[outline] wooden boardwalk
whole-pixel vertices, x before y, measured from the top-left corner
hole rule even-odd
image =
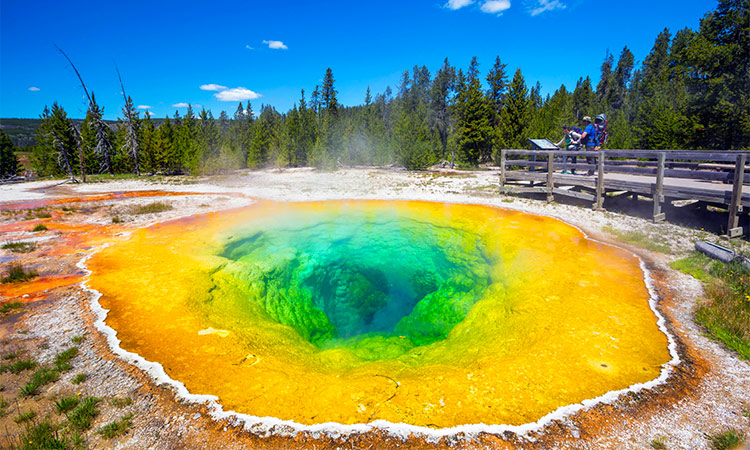
[[[745,185],[750,185],[750,176],[747,172],[747,164],[750,160],[750,151],[685,151],[603,150],[595,152],[520,150],[500,150],[500,192],[505,194],[544,193],[551,202],[556,195],[572,197],[592,202],[594,209],[603,209],[604,197],[622,195],[645,196],[653,200],[653,218],[656,222],[665,220],[662,203],[675,200],[693,200],[729,209],[728,237],[736,237],[743,234],[738,218],[744,207],[750,207],[750,189],[743,193]],[[562,170],[569,171],[576,170],[580,175],[562,174]],[[570,162],[573,156],[578,157],[577,165]],[[563,163],[563,157],[568,157],[568,162]],[[593,175],[585,175],[588,170]],[[584,163],[588,157],[590,163]]]

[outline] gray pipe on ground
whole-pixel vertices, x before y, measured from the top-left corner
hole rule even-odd
[[[727,263],[737,262],[742,264],[745,268],[750,269],[750,261],[743,257],[738,255],[732,250],[722,246],[705,241],[699,241],[695,243],[695,249],[700,252],[705,254],[710,257],[721,261]]]

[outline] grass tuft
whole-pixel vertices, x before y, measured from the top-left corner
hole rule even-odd
[[[65,372],[71,369],[70,360],[78,355],[78,347],[72,347],[58,354],[55,359],[55,366],[58,371]]]
[[[26,271],[20,264],[12,264],[7,275],[2,278],[2,283],[18,283],[27,281],[32,279],[38,276],[37,272],[33,270]]]
[[[112,218],[112,223],[117,224],[124,223],[124,220],[119,216],[115,216],[113,217]]]
[[[76,344],[79,344],[84,341],[85,337],[86,336],[80,335],[76,335],[71,338],[71,341]]]
[[[41,449],[48,450],[66,450],[71,448],[70,443],[64,438],[59,437],[57,427],[46,420],[38,424],[30,427],[20,436],[20,441],[17,447],[11,446],[11,448],[21,450],[37,450]],[[82,448],[80,447],[72,447],[75,448]]]
[[[32,230],[32,232],[36,232],[47,231],[48,229],[49,228],[42,224],[37,224]]]
[[[101,435],[106,439],[111,439],[118,436],[125,434],[132,424],[133,413],[130,413],[120,417],[120,419],[116,420],[105,425],[96,432]]]
[[[711,443],[711,448],[715,450],[730,450],[736,448],[745,441],[745,436],[741,431],[733,429],[729,429],[721,433],[713,435],[708,435],[707,437]]]
[[[42,367],[33,374],[31,380],[25,385],[21,389],[19,396],[26,397],[36,395],[41,387],[47,384],[59,380],[59,373],[57,370],[47,367]]]
[[[69,412],[79,404],[79,397],[74,395],[74,396],[65,397],[55,402],[56,409],[59,414],[63,414]]]
[[[23,307],[23,304],[19,302],[10,302],[0,306],[0,313],[7,313],[13,310],[20,309]]]
[[[37,244],[34,242],[27,242],[15,241],[13,242],[7,242],[2,245],[2,249],[10,251],[16,253],[29,253],[37,248]]]
[[[163,202],[154,202],[149,204],[141,205],[136,205],[129,208],[128,212],[133,215],[152,214],[168,211],[173,209],[173,206],[171,204]]]
[[[661,450],[667,449],[667,438],[664,436],[656,436],[650,443],[649,445],[654,449]]]
[[[7,408],[10,404],[6,398],[2,396],[0,396],[0,418],[4,417],[7,413]]]
[[[132,404],[132,400],[130,397],[118,398],[120,397],[115,397],[110,400],[110,404],[118,408],[122,408],[126,406],[128,406]]]
[[[82,399],[76,407],[66,415],[71,425],[78,431],[85,431],[89,429],[94,419],[99,412],[96,405],[102,400],[95,397],[87,397]]]
[[[77,374],[71,381],[72,384],[78,384],[82,383],[87,379],[87,375],[85,374]]]
[[[37,364],[35,361],[28,359],[24,360],[19,360],[14,362],[10,364],[0,366],[0,373],[9,372],[14,374],[18,374],[26,370],[34,368]]]
[[[31,410],[28,411],[23,413],[21,413],[13,419],[15,423],[20,424],[28,422],[32,420],[36,415],[35,411]]]

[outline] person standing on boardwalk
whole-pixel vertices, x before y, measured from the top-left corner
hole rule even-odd
[[[580,141],[581,135],[568,126],[563,126],[562,128],[564,135],[560,141],[555,144],[558,148],[564,148],[569,151],[576,151],[580,149]],[[577,162],[577,157],[575,156],[570,157],[566,155],[567,156],[563,156],[563,165],[567,165],[568,158],[572,158],[572,162],[575,166]],[[571,171],[563,170],[562,174],[568,173],[575,174],[575,167]]]
[[[592,123],[590,115],[583,118],[584,126],[584,130],[580,139],[585,151],[596,151],[598,147],[598,144],[596,128]],[[591,165],[595,164],[596,160],[594,156],[587,156],[586,159],[587,163]],[[593,168],[588,170],[587,175],[590,176],[594,174]]]

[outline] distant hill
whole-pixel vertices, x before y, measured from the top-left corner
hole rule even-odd
[[[40,118],[34,119],[4,118],[0,118],[0,129],[8,135],[15,146],[20,148],[33,146],[37,144],[35,132],[42,122]],[[108,120],[104,122],[107,122],[111,128],[115,129],[117,121]],[[83,119],[72,119],[74,124],[78,127],[82,124]],[[165,119],[151,119],[157,127]]]

